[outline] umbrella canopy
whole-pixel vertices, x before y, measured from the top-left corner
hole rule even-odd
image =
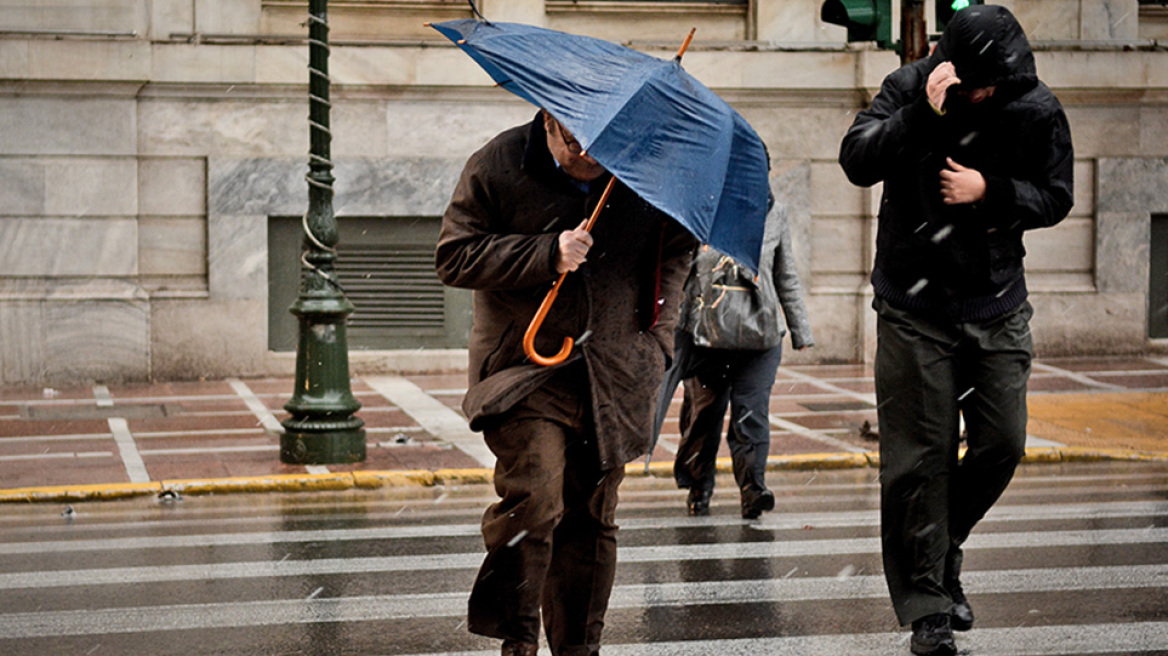
[[[469,19],[431,24],[471,56],[500,86],[550,113],[576,137],[587,153],[637,194],[682,224],[699,239],[757,272],[768,201],[768,157],[762,141],[746,121],[724,101],[681,68],[679,58],[664,60],[603,40],[514,23],[495,23]]]

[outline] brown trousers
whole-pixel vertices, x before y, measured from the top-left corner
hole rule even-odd
[[[481,528],[488,553],[474,583],[469,602],[468,625],[472,633],[537,644],[541,612],[552,654],[572,656],[598,654],[605,613],[614,581],[616,560],[615,515],[618,488],[625,474],[622,467],[602,472],[592,436],[586,378],[582,366],[567,368],[509,412],[498,425],[484,430],[485,440],[497,459],[493,484],[501,500],[486,509]]]

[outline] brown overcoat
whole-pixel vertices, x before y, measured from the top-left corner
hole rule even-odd
[[[531,364],[522,350],[523,334],[558,275],[555,269],[559,232],[577,227],[591,213],[609,176],[605,175],[585,193],[558,167],[547,148],[542,119],[538,114],[531,124],[504,131],[469,158],[444,217],[436,251],[436,270],[444,284],[473,289],[473,323],[469,343],[468,393],[463,405],[474,430],[480,430],[559,368]],[[672,349],[681,291],[697,241],[682,227],[618,182],[592,231],[594,243],[582,268],[568,274],[534,344],[544,357],[558,352],[565,336],[578,340],[569,363],[583,358],[587,369],[597,444],[602,470],[620,466],[643,454],[648,446],[657,391]]]

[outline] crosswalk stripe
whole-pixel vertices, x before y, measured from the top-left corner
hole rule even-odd
[[[392,539],[459,537],[479,536],[479,524],[420,525],[350,529],[331,529],[267,532],[223,533],[157,537],[102,538],[71,541],[37,541],[0,543],[0,555],[39,553],[59,553],[154,548],[185,548],[236,545]],[[747,523],[735,516],[635,518],[620,521],[622,536],[634,531],[734,526],[746,525],[755,530],[777,531],[816,528],[854,528],[879,526],[879,512],[874,510],[854,511],[798,513],[781,516],[769,516],[759,522]],[[1111,519],[1168,515],[1168,502],[1115,502],[1074,506],[999,506],[992,509],[982,523],[1069,519]],[[247,518],[246,524],[262,523],[262,518]],[[133,528],[142,528],[142,523],[136,523]]]
[[[346,622],[456,616],[465,614],[467,592],[439,593],[171,605],[0,614],[0,634],[7,638],[24,638],[170,630],[238,627],[321,622]],[[883,599],[887,594],[882,576],[868,576],[693,582],[615,586],[609,608],[677,607],[714,604],[767,603],[852,599]],[[1160,588],[1168,586],[1168,565],[1066,568],[969,573],[968,584],[984,594],[1082,591],[1086,590]]]
[[[1051,626],[977,629],[959,636],[958,643],[962,654],[1010,654],[1014,656],[1050,656],[1077,653],[1127,653],[1140,651],[1161,650],[1168,641],[1168,622],[1141,622],[1128,624]],[[604,644],[605,656],[707,656],[712,653],[721,656],[757,656],[761,654],[880,656],[891,654],[906,654],[908,650],[908,632],[800,636],[739,639],[660,642],[644,644]],[[442,652],[441,656],[495,656],[498,650]],[[440,656],[420,653],[410,656]]]
[[[400,571],[427,571],[477,568],[482,562],[482,552],[422,555],[224,563],[189,565],[152,566],[0,573],[0,589],[15,589],[176,581],[202,581],[226,579],[377,573]],[[804,557],[826,555],[856,555],[880,553],[880,541],[876,537],[774,542],[724,543],[621,547],[618,560],[623,563],[640,563]],[[965,550],[1040,548],[1168,543],[1168,528],[978,534],[965,543]]]

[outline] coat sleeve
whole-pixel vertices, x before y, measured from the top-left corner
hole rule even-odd
[[[780,238],[774,254],[773,281],[791,337],[793,347],[797,349],[814,346],[815,342],[812,332],[809,316],[803,297],[803,292],[792,249],[788,219],[783,208]]]
[[[680,316],[680,309],[683,299],[683,287],[689,275],[694,254],[699,243],[691,234],[672,219],[666,219],[662,245],[659,299],[662,304],[658,320],[652,329],[653,335],[661,345],[668,362],[672,360],[674,335]]]
[[[920,144],[927,143],[937,129],[939,117],[930,106],[924,92],[927,59],[915,64],[903,67],[887,76],[869,108],[859,112],[842,140],[839,161],[849,180],[859,186],[870,186],[885,179],[888,172],[900,166],[900,161],[919,149]]]
[[[1027,230],[1055,225],[1068,215],[1073,204],[1073,148],[1068,121],[1061,107],[1052,96],[1051,104],[1027,129],[1028,142],[1023,151],[1034,155],[1033,173],[1025,179],[1009,178],[986,174],[985,214],[996,228],[1011,230]]]
[[[443,218],[435,256],[435,266],[439,277],[446,285],[481,290],[503,291],[531,287],[556,279],[555,261],[558,253],[558,233],[512,234],[507,231],[507,211],[505,181],[491,177],[500,167],[486,165],[484,150],[471,157],[463,171]]]

